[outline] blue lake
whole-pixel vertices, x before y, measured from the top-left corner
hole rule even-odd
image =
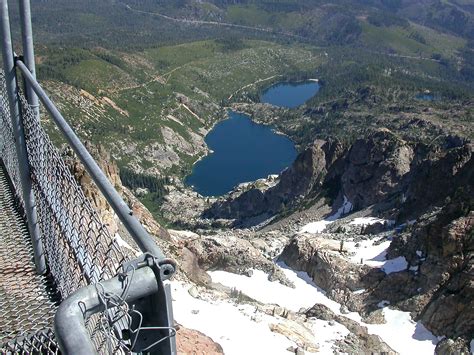
[[[196,163],[193,168],[192,174],[185,179],[185,184],[193,186],[194,190],[205,196],[217,196],[227,193],[240,183],[255,180],[273,174],[279,173],[293,162],[297,154],[294,144],[289,138],[276,133],[269,127],[252,122],[247,115],[229,111],[229,118],[217,124],[209,133],[205,139],[208,146],[213,152]],[[279,83],[268,88],[261,96],[261,101],[282,107],[293,108],[303,104],[317,93],[320,87],[316,81],[307,81],[298,83]]]
[[[297,152],[292,141],[285,136],[277,134],[269,127],[252,122],[248,116],[230,111],[229,118],[217,124],[206,137],[206,143],[213,152],[195,164],[191,175],[186,178],[186,184],[193,186],[194,190],[205,196],[216,196],[224,194],[240,183],[255,180],[271,174],[277,174],[292,163],[296,156]]]
[[[416,99],[424,101],[435,101],[436,98],[435,97],[433,94],[421,93],[415,96]]]
[[[311,81],[295,83],[279,83],[272,86],[265,90],[261,96],[261,102],[268,103],[277,106],[288,108],[294,108],[303,104],[317,93],[320,88],[319,82]]]

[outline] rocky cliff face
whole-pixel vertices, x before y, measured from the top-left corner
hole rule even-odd
[[[405,288],[403,295],[392,296],[394,303],[416,313],[426,326],[436,334],[454,338],[463,337],[467,340],[474,338],[474,315],[471,311],[474,307],[474,197],[472,188],[457,196],[443,208],[428,214],[419,220],[413,227],[413,231],[404,233],[393,241],[389,251],[390,257],[403,256],[413,265],[418,265],[418,270],[416,274],[402,280]],[[385,292],[385,288],[394,282],[390,280],[385,280],[373,291],[379,295]]]
[[[473,143],[463,142],[448,136],[444,145],[430,149],[423,145],[416,146],[416,153],[409,177],[407,180],[400,213],[400,218],[410,218],[417,215],[420,211],[426,211],[431,205],[443,206],[447,197],[451,198],[457,193],[463,194],[463,190],[472,188],[474,177]]]
[[[134,195],[129,189],[122,185],[119,174],[119,170],[117,165],[108,152],[101,146],[93,146],[87,142],[86,147],[93,156],[100,167],[110,181],[128,204],[133,212],[150,234],[158,238],[158,240],[170,240],[169,232],[159,224],[158,224],[148,210]],[[84,193],[89,199],[96,210],[99,214],[103,223],[108,227],[109,231],[112,236],[119,231],[122,236],[128,234],[120,224],[115,213],[89,175],[82,164],[75,156],[71,150],[65,151],[66,162],[69,168],[81,187]]]
[[[332,298],[354,311],[360,312],[368,317],[379,308],[381,300],[394,307],[409,312],[437,336],[446,336],[447,340],[439,344],[438,353],[468,353],[468,342],[474,338],[474,288],[474,192],[472,183],[465,185],[445,201],[443,207],[434,207],[421,215],[417,220],[400,226],[388,232],[372,228],[368,233],[381,236],[373,239],[384,241],[389,235],[392,241],[387,251],[386,260],[395,260],[401,258],[406,261],[406,266],[395,272],[385,272],[380,269],[349,261],[342,243],[337,243],[336,238],[352,240],[357,233],[346,221],[323,234],[296,234],[282,252],[279,259],[294,269],[306,271],[319,286],[325,289]],[[363,227],[359,233],[366,233],[368,229]],[[336,234],[344,230],[344,235]]]
[[[387,260],[395,260],[401,258],[406,261],[406,266],[395,272],[386,272],[378,267],[372,267],[349,259],[347,250],[334,239],[338,236],[336,227],[324,234],[296,234],[284,249],[279,258],[293,269],[307,272],[316,284],[326,290],[329,296],[349,309],[361,313],[369,323],[379,309],[381,300],[392,307],[409,312],[435,335],[447,337],[446,341],[439,344],[438,354],[468,352],[468,343],[474,336],[474,251],[474,199],[471,191],[442,207],[421,216],[417,222],[400,232],[395,231],[386,256]],[[339,237],[351,240],[354,236],[353,231]],[[373,237],[376,241],[381,237]]]
[[[353,205],[356,210],[382,201],[392,196],[402,193],[404,186],[404,179],[410,171],[414,155],[413,147],[409,144],[387,130],[381,130],[366,138],[356,140],[346,155],[344,169],[341,175],[341,191]]]
[[[474,162],[472,158],[473,144],[451,136],[442,137],[441,144],[429,146],[419,143],[407,142],[385,128],[374,132],[367,137],[358,139],[346,150],[339,141],[316,141],[299,155],[291,167],[281,173],[277,185],[265,191],[254,188],[235,198],[217,201],[204,213],[205,217],[243,220],[260,215],[271,216],[298,205],[302,200],[318,196],[337,197],[336,202],[340,204],[345,196],[356,210],[379,204],[387,211],[391,208],[395,218],[413,218],[420,215],[433,205],[442,205],[447,197],[453,194],[459,187],[471,184],[474,179]]]

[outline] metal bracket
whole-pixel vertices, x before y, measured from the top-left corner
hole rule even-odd
[[[145,298],[140,299],[130,304],[130,315],[132,319],[132,323],[129,329],[122,331],[122,337],[130,339],[131,351],[136,352],[151,354],[176,354],[176,342],[175,337],[176,333],[172,311],[172,303],[170,289],[169,285],[164,286],[162,282],[165,279],[169,279],[174,273],[176,269],[176,263],[170,259],[159,260],[149,253],[145,253],[134,259],[123,264],[124,276],[131,271],[144,267],[150,267],[153,271],[158,281],[158,291]]]
[[[177,263],[172,259],[166,258],[160,259],[151,254],[147,252],[139,256],[135,259],[128,261],[124,262],[123,266],[123,270],[125,273],[135,269],[135,270],[145,266],[149,266],[159,273],[161,281],[164,281],[169,279],[173,276],[177,269]]]
[[[17,61],[21,61],[24,62],[24,56],[22,55],[18,55],[14,53],[14,59],[15,67],[17,62]]]

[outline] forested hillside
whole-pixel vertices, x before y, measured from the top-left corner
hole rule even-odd
[[[203,139],[215,123],[225,118],[226,108],[235,107],[252,115],[255,120],[272,125],[292,138],[300,150],[315,139],[336,136],[349,143],[372,127],[382,125],[401,132],[404,137],[429,142],[435,140],[440,130],[472,138],[472,124],[474,81],[473,39],[471,30],[473,7],[470,1],[445,2],[427,1],[304,1],[168,1],[94,0],[88,1],[32,0],[38,75],[41,81],[81,136],[85,139],[105,145],[123,169],[146,176],[182,178],[190,172],[193,163],[209,152]],[[319,93],[302,107],[291,110],[262,107],[256,104],[262,91],[274,82],[318,78],[322,86]],[[431,102],[416,99],[426,91],[436,100]],[[413,118],[426,120],[421,124]],[[18,18],[14,10],[11,17]]]

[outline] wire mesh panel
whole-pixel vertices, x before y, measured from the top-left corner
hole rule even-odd
[[[0,70],[0,157],[3,161],[14,186],[15,187],[16,197],[22,200],[19,166],[15,146],[15,139],[14,139],[9,105],[6,91],[4,70]]]
[[[95,284],[113,277],[121,272],[123,263],[134,258],[133,252],[125,248],[121,248],[118,240],[109,233],[63,160],[59,151],[53,144],[41,126],[39,119],[30,108],[24,96],[20,94],[20,101],[33,190],[36,201],[39,228],[49,271],[52,277],[59,301],[64,299],[83,286]],[[19,176],[7,98],[5,91],[5,79],[2,71],[0,77],[0,134],[0,158],[3,160],[17,192],[20,191]],[[88,320],[87,327],[97,350],[102,353],[110,353],[111,349],[117,350],[119,343],[111,328],[101,323],[109,314],[102,315],[98,314]],[[47,331],[16,339],[10,346],[24,346],[29,343],[35,350],[39,345],[43,346],[41,352],[51,353],[57,350],[50,336],[51,332]],[[41,345],[41,338],[46,342]],[[0,353],[2,340],[0,337]]]
[[[38,339],[47,337],[51,343],[52,339],[44,334],[51,334],[43,331],[51,326],[56,309],[55,294],[50,280],[46,277],[37,275],[32,258],[32,248],[26,224],[19,211],[13,195],[12,188],[7,178],[3,165],[0,164],[0,310],[0,353],[19,353],[25,344],[29,344],[28,349],[38,349],[43,346]]]
[[[40,125],[38,119],[29,107],[22,95],[21,100],[27,148],[35,196],[37,201],[41,232],[49,264],[62,297],[66,297],[79,288],[87,284],[96,283],[117,275],[124,261],[134,256],[128,253],[119,246],[117,240],[111,236],[108,230],[101,222],[97,213],[93,208],[62,159],[58,150],[52,143]]]

